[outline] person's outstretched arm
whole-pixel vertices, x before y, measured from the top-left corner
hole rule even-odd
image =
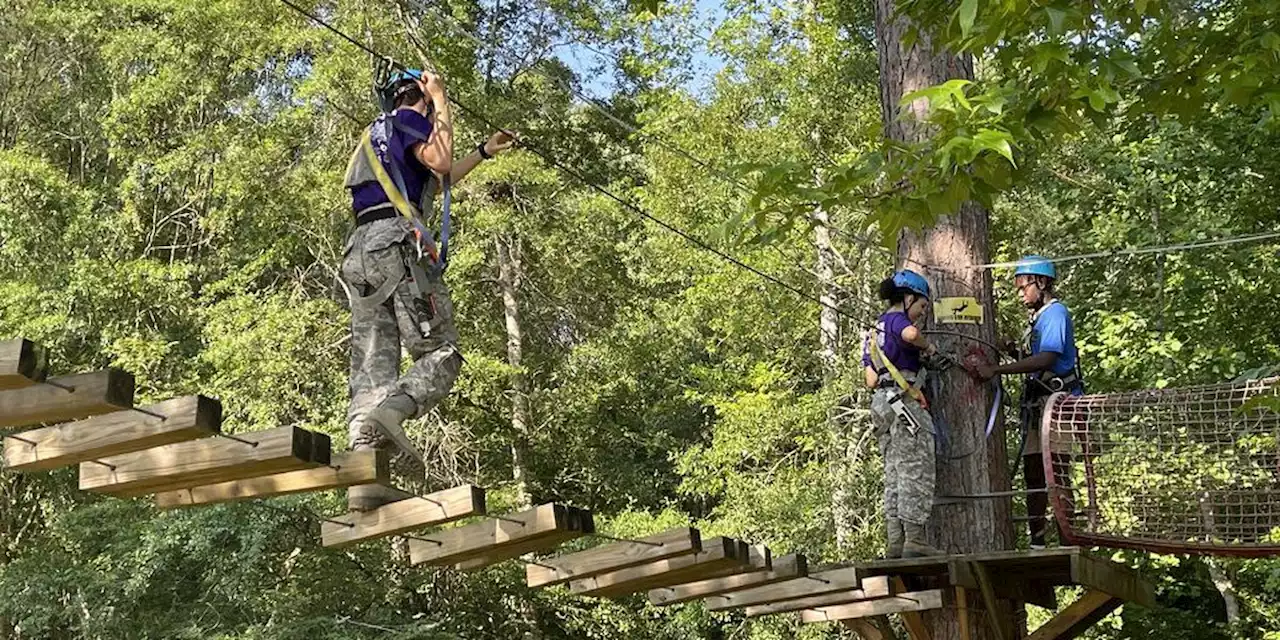
[[[504,131],[500,131],[490,136],[482,145],[486,154],[482,155],[479,148],[474,149],[466,156],[454,164],[450,173],[450,180],[453,185],[457,184],[477,166],[487,156],[492,157],[509,149],[514,145],[516,138],[514,134]]]

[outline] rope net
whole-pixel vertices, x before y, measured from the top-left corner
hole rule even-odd
[[[1280,377],[1242,382],[1186,388],[1079,396],[1058,393],[1048,398],[1041,427],[1041,440],[1051,504],[1065,540],[1069,543],[1139,549],[1155,552],[1253,556],[1280,554],[1280,415],[1268,401],[1280,391]]]

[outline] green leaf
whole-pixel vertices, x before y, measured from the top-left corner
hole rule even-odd
[[[992,129],[982,129],[974,138],[975,145],[982,149],[993,151],[1005,158],[1011,165],[1016,166],[1012,153],[1011,141],[1013,137],[1008,133],[1003,131]]]
[[[1049,31],[1050,35],[1058,35],[1064,32],[1064,25],[1067,15],[1066,11],[1056,7],[1050,6],[1044,8],[1049,20]]]
[[[958,11],[958,17],[962,35],[963,37],[967,38],[972,30],[975,23],[979,4],[978,0],[962,0],[961,4]]]

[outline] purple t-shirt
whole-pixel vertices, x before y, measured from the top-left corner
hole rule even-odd
[[[902,339],[902,331],[913,324],[903,311],[891,311],[882,315],[871,335],[876,340],[885,358],[900,370],[918,372],[920,368],[920,349]],[[863,366],[872,366],[870,351],[870,345],[864,342],[863,355]]]
[[[429,169],[423,166],[412,153],[413,146],[420,141],[400,128],[392,127],[389,140],[385,120],[386,114],[382,114],[371,126],[370,138],[375,151],[390,176],[394,177],[389,163],[395,163],[404,182],[406,200],[415,205],[420,202],[424,186],[431,174]],[[353,211],[357,213],[378,205],[391,202],[377,180],[363,183],[352,188]],[[410,128],[426,136],[430,135],[432,128],[430,120],[412,109],[402,108],[394,112],[395,122],[404,127]]]

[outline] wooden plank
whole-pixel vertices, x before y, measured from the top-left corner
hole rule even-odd
[[[7,470],[24,472],[43,471],[87,461],[205,437],[218,433],[221,427],[221,405],[215,400],[199,396],[188,396],[146,406],[142,411],[121,411],[25,432],[4,438],[4,466]]]
[[[1056,594],[1051,582],[1032,581],[1030,577],[1019,574],[1006,574],[996,573],[992,585],[998,598],[1029,603],[1052,610],[1057,610]],[[980,588],[977,580],[974,576],[968,562],[958,558],[950,561],[948,582],[953,585],[977,592]],[[989,570],[994,571],[988,564]]]
[[[616,597],[660,587],[685,583],[706,578],[729,569],[749,567],[744,547],[738,541],[731,538],[717,537],[703,542],[701,552],[661,560],[595,576],[574,580],[569,583],[571,592],[580,595],[591,595],[603,597]]]
[[[843,567],[808,573],[803,577],[708,598],[705,603],[708,610],[716,611],[768,604],[798,598],[863,588],[862,581],[854,567]]]
[[[0,341],[0,390],[18,389],[38,384],[46,378],[48,365],[46,353],[42,347],[25,339],[19,338]]]
[[[331,461],[332,467],[321,467],[277,474],[246,480],[238,480],[159,493],[155,495],[156,506],[163,509],[235,502],[256,498],[274,497],[367,484],[385,484],[390,482],[389,451],[369,450],[334,454]]]
[[[771,554],[765,545],[751,545],[742,541],[738,541],[739,548],[735,557],[745,559],[742,563],[729,565],[715,571],[700,572],[698,580],[723,578],[768,571],[771,564]],[[684,583],[673,583],[667,582],[663,588]]]
[[[746,607],[744,614],[748,617],[755,617],[845,604],[884,597],[892,596],[890,580],[887,576],[876,576],[864,579],[862,588],[841,591],[799,598],[769,604]],[[903,593],[905,588],[898,591]]]
[[[1123,600],[1108,593],[1095,589],[1088,591],[1076,601],[1042,625],[1026,639],[1028,640],[1073,640],[1123,603]]]
[[[944,592],[940,589],[905,593],[895,596],[803,611],[801,615],[802,622],[809,623],[836,621],[855,618],[865,618],[895,613],[916,612],[942,608],[945,603]]]
[[[594,533],[595,529],[591,511],[574,507],[565,507],[568,511],[568,529],[546,537],[533,538],[524,542],[508,546],[493,552],[455,564],[452,568],[462,571],[473,571],[528,554],[549,551],[568,541]]]
[[[139,452],[103,458],[97,462],[86,462],[80,464],[80,490],[129,497],[233,480],[257,477],[317,466],[312,460],[314,441],[311,432],[294,427],[280,427],[270,430],[238,434],[234,437],[246,442],[224,438],[210,438],[167,445]]]
[[[1060,547],[1048,549],[1028,550],[1012,550],[941,556],[879,560],[859,563],[855,565],[862,575],[945,575],[951,562],[955,560],[966,562],[981,562],[998,575],[1009,573],[1024,573],[1038,575],[1059,580],[1059,584],[1068,584],[1070,580],[1070,559],[1083,551],[1078,547]]]
[[[919,611],[909,610],[899,611],[899,613],[904,627],[910,640],[931,640],[931,634]],[[899,577],[892,578],[892,586],[895,593],[902,593],[906,591],[905,585],[903,579]]]
[[[748,564],[753,568],[762,571],[769,571],[772,567],[772,551],[765,545],[748,545]]]
[[[59,377],[49,381],[59,386],[48,384],[0,391],[0,428],[22,427],[73,420],[133,408],[134,379],[131,373],[111,368],[97,372]]]
[[[532,587],[549,586],[564,583],[576,578],[583,578],[623,569],[642,564],[701,551],[700,535],[697,529],[686,527],[679,527],[634,541],[619,541],[575,553],[540,561],[541,566],[528,566],[526,570],[527,586]]]
[[[485,513],[485,491],[473,485],[464,485],[418,497],[414,497],[390,503],[369,511],[349,513],[321,523],[322,546],[329,548],[345,548],[365,541],[378,539],[432,526],[436,526]]]
[[[970,570],[977,582],[985,610],[989,613],[986,617],[990,624],[996,640],[1013,640],[1013,631],[1008,625],[1008,620],[1003,616],[999,614],[1000,608],[993,584],[986,566],[978,562],[970,562]]]
[[[1128,602],[1132,602],[1150,608],[1156,607],[1154,585],[1145,579],[1136,571],[1128,567],[1084,553],[1073,555],[1071,561],[1071,576],[1074,583],[1109,594]]]
[[[509,546],[521,545],[532,540],[552,540],[569,529],[568,509],[563,505],[555,504],[545,504],[525,511],[485,520],[464,526],[432,533],[428,536],[408,539],[411,565],[425,564],[435,566],[455,564],[473,558],[500,551]]]
[[[746,589],[768,585],[807,575],[807,559],[801,554],[791,554],[772,559],[772,568],[768,570],[710,579],[649,591],[650,602],[659,606],[671,605],[709,597],[741,591]]]
[[[312,445],[309,457],[309,460],[319,465],[332,466],[332,445],[330,435],[319,432],[313,431],[307,431],[312,441]]]

